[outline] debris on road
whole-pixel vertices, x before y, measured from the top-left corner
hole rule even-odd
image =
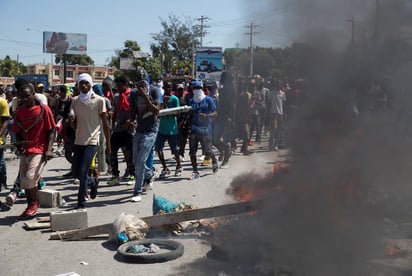
[[[151,227],[159,226],[177,223],[185,221],[198,220],[205,218],[233,215],[243,213],[247,213],[261,209],[263,205],[261,201],[250,201],[246,202],[234,203],[210,207],[190,210],[180,212],[161,214],[163,215],[157,215],[140,218]],[[112,228],[112,223],[105,224],[94,226],[76,230],[72,230],[61,232],[51,234],[50,239],[53,240],[80,240],[92,236],[105,234],[109,234]]]

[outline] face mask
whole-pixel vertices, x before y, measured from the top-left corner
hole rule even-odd
[[[193,99],[195,103],[199,103],[205,96],[203,90],[201,89],[197,89],[193,90],[193,95],[194,93]]]
[[[91,91],[87,92],[89,93],[80,93],[79,96],[80,101],[82,101],[85,105],[86,103],[86,105],[90,103],[91,99]]]

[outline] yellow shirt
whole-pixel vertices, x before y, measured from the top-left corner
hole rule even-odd
[[[5,117],[10,117],[9,108],[8,104],[6,100],[0,97],[0,118]],[[5,136],[3,135],[1,136],[0,137],[0,143],[1,145],[5,143]],[[4,121],[0,120],[1,123]]]

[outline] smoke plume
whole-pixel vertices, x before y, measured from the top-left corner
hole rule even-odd
[[[296,42],[301,43],[310,50],[307,55],[300,56],[298,62],[307,69],[301,77],[305,79],[307,87],[305,102],[298,110],[294,110],[287,121],[287,142],[290,154],[290,166],[264,176],[247,174],[236,178],[231,185],[230,194],[243,188],[253,193],[265,188],[265,209],[252,215],[243,216],[237,222],[217,230],[220,247],[225,249],[214,257],[226,260],[220,269],[232,275],[373,275],[368,260],[386,255],[382,239],[392,237],[385,224],[385,218],[400,222],[411,216],[412,172],[411,94],[409,80],[412,67],[412,48],[409,40],[412,36],[412,5],[403,0],[280,0],[267,2],[267,10],[283,9],[280,15],[282,29]],[[204,273],[210,273],[210,268],[207,262],[193,265]],[[270,25],[270,20],[266,17],[260,24]],[[275,189],[280,184],[283,189]]]

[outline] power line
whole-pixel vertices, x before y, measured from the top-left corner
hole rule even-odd
[[[275,7],[259,11],[252,15],[243,16],[238,18],[231,19],[218,21],[212,24],[211,23],[212,27],[227,27],[231,25],[237,25],[256,20],[260,19],[263,17],[273,17],[273,16],[282,14],[293,8],[300,6],[303,8],[304,4],[305,5],[309,3],[295,2],[289,2],[291,3],[287,3],[283,6],[279,7]]]

